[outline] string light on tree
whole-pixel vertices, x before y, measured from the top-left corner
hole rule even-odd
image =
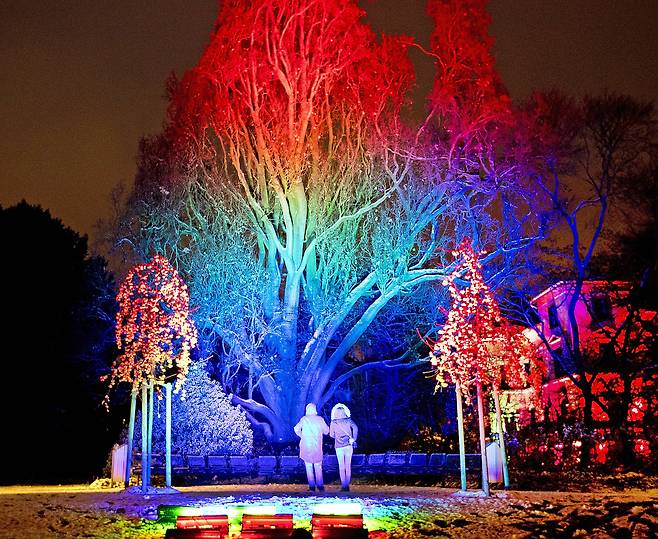
[[[166,376],[174,370],[179,381],[184,380],[190,363],[190,351],[197,345],[197,331],[190,317],[189,302],[189,292],[178,273],[163,256],[157,255],[148,263],[138,265],[131,269],[121,285],[117,297],[120,308],[116,318],[116,343],[121,353],[113,364],[110,387],[119,382],[128,382],[135,388],[148,381],[163,382]]]
[[[131,383],[132,389],[125,482],[127,488],[130,481],[135,413],[137,394],[141,386],[142,414],[142,489],[145,493],[150,486],[154,385],[164,385],[166,393],[166,425],[165,429],[166,459],[166,486],[171,488],[171,378],[178,380],[177,390],[186,376],[190,363],[190,353],[197,343],[197,331],[190,317],[188,290],[178,273],[162,255],[156,255],[150,262],[133,267],[121,284],[117,297],[119,308],[116,318],[116,341],[120,354],[113,364],[110,376],[110,389],[119,382]]]
[[[490,387],[495,401],[498,434],[505,486],[509,485],[499,399],[499,393],[503,380],[512,387],[524,387],[531,379],[538,397],[542,377],[530,345],[518,328],[514,328],[502,317],[497,303],[483,277],[481,264],[471,245],[471,240],[467,237],[452,254],[458,262],[455,269],[442,283],[449,288],[451,299],[451,307],[445,323],[438,333],[438,339],[434,342],[428,341],[431,363],[435,370],[438,387],[445,387],[455,383],[457,394],[462,490],[466,490],[465,457],[462,406],[462,395],[469,403],[471,387],[476,386],[480,434],[480,444],[482,459],[482,482],[484,493],[489,494],[487,462],[484,435],[484,408],[482,394],[482,387]]]

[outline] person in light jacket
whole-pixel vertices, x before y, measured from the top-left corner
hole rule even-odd
[[[322,464],[323,456],[322,443],[323,435],[329,434],[329,428],[323,418],[318,416],[316,406],[313,402],[306,405],[306,415],[303,416],[294,428],[295,433],[300,437],[300,458],[304,461],[308,480],[309,490],[315,491],[317,485],[318,491],[324,491]]]
[[[335,441],[335,449],[337,457],[340,477],[341,481],[341,490],[348,491],[351,480],[351,461],[353,453],[353,449],[358,435],[358,427],[351,418],[351,414],[349,409],[345,404],[339,403],[333,407],[331,414],[331,421],[329,434]]]

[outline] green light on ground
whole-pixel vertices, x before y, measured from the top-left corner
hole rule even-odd
[[[313,512],[314,514],[325,515],[353,515],[362,514],[363,508],[360,503],[347,503],[341,502],[339,503],[325,503],[312,506]]]
[[[199,516],[222,515],[227,515],[230,521],[241,520],[243,513],[255,515],[272,515],[277,513],[277,506],[273,505],[228,504],[226,505],[181,506],[177,505],[159,505],[157,511],[158,521],[165,522],[175,522],[177,517],[182,516]]]

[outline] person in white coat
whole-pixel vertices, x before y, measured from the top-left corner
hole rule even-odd
[[[335,439],[335,449],[337,457],[341,484],[341,490],[348,492],[351,480],[351,461],[353,453],[353,449],[358,435],[358,427],[351,418],[351,412],[345,404],[339,403],[333,407],[331,414],[331,421],[329,433],[331,437]]]
[[[323,456],[322,443],[323,435],[329,434],[329,428],[326,424],[325,420],[317,414],[316,404],[310,402],[306,407],[306,415],[303,416],[294,428],[295,433],[300,437],[300,458],[304,461],[308,480],[309,490],[314,491],[317,487],[319,491],[324,491],[322,464]]]

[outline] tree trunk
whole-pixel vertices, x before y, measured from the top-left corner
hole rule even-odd
[[[142,479],[142,491],[146,493],[149,481],[149,472],[147,464],[148,463],[147,452],[147,415],[148,406],[147,408],[148,399],[147,384],[143,382],[141,390],[141,417],[142,421],[141,430],[142,438],[141,459],[142,473],[141,471]]]
[[[591,382],[588,381],[585,374],[582,374],[583,382],[581,389],[583,396],[583,424],[586,430],[586,435],[582,437],[582,440],[580,460],[581,467],[587,467],[590,463],[591,459],[590,457],[593,446],[593,440],[592,436],[594,431],[594,424],[593,411],[594,397],[592,391]]]
[[[477,402],[479,427],[480,445],[481,454],[482,478],[482,489],[485,495],[489,496],[488,466],[486,452],[485,432],[483,399],[481,382],[478,381],[476,385],[477,389]]]
[[[622,382],[622,390],[620,393],[611,388],[612,394],[607,397],[608,403],[608,424],[612,439],[616,441],[618,449],[613,457],[617,462],[625,467],[629,467],[633,464],[636,457],[632,433],[634,428],[629,422],[629,414],[633,399],[632,390],[632,379],[626,372],[619,375]]]
[[[167,488],[171,488],[172,484],[171,453],[171,400],[172,390],[171,383],[165,383],[166,407],[165,430],[165,483]]]
[[[463,417],[463,406],[460,382],[456,382],[455,391],[456,389],[457,417],[458,434],[459,444],[460,470],[461,490],[465,492],[467,488],[466,462],[465,457],[465,447]]]
[[[509,489],[509,476],[506,452],[503,423],[498,390],[494,388],[493,392],[496,414],[500,456],[502,463],[503,471],[504,487]]]
[[[133,448],[134,432],[136,409],[137,389],[133,388],[131,392],[131,400],[129,420],[129,426],[127,443],[126,464],[124,486],[124,488],[129,488],[132,464],[132,454]]]

